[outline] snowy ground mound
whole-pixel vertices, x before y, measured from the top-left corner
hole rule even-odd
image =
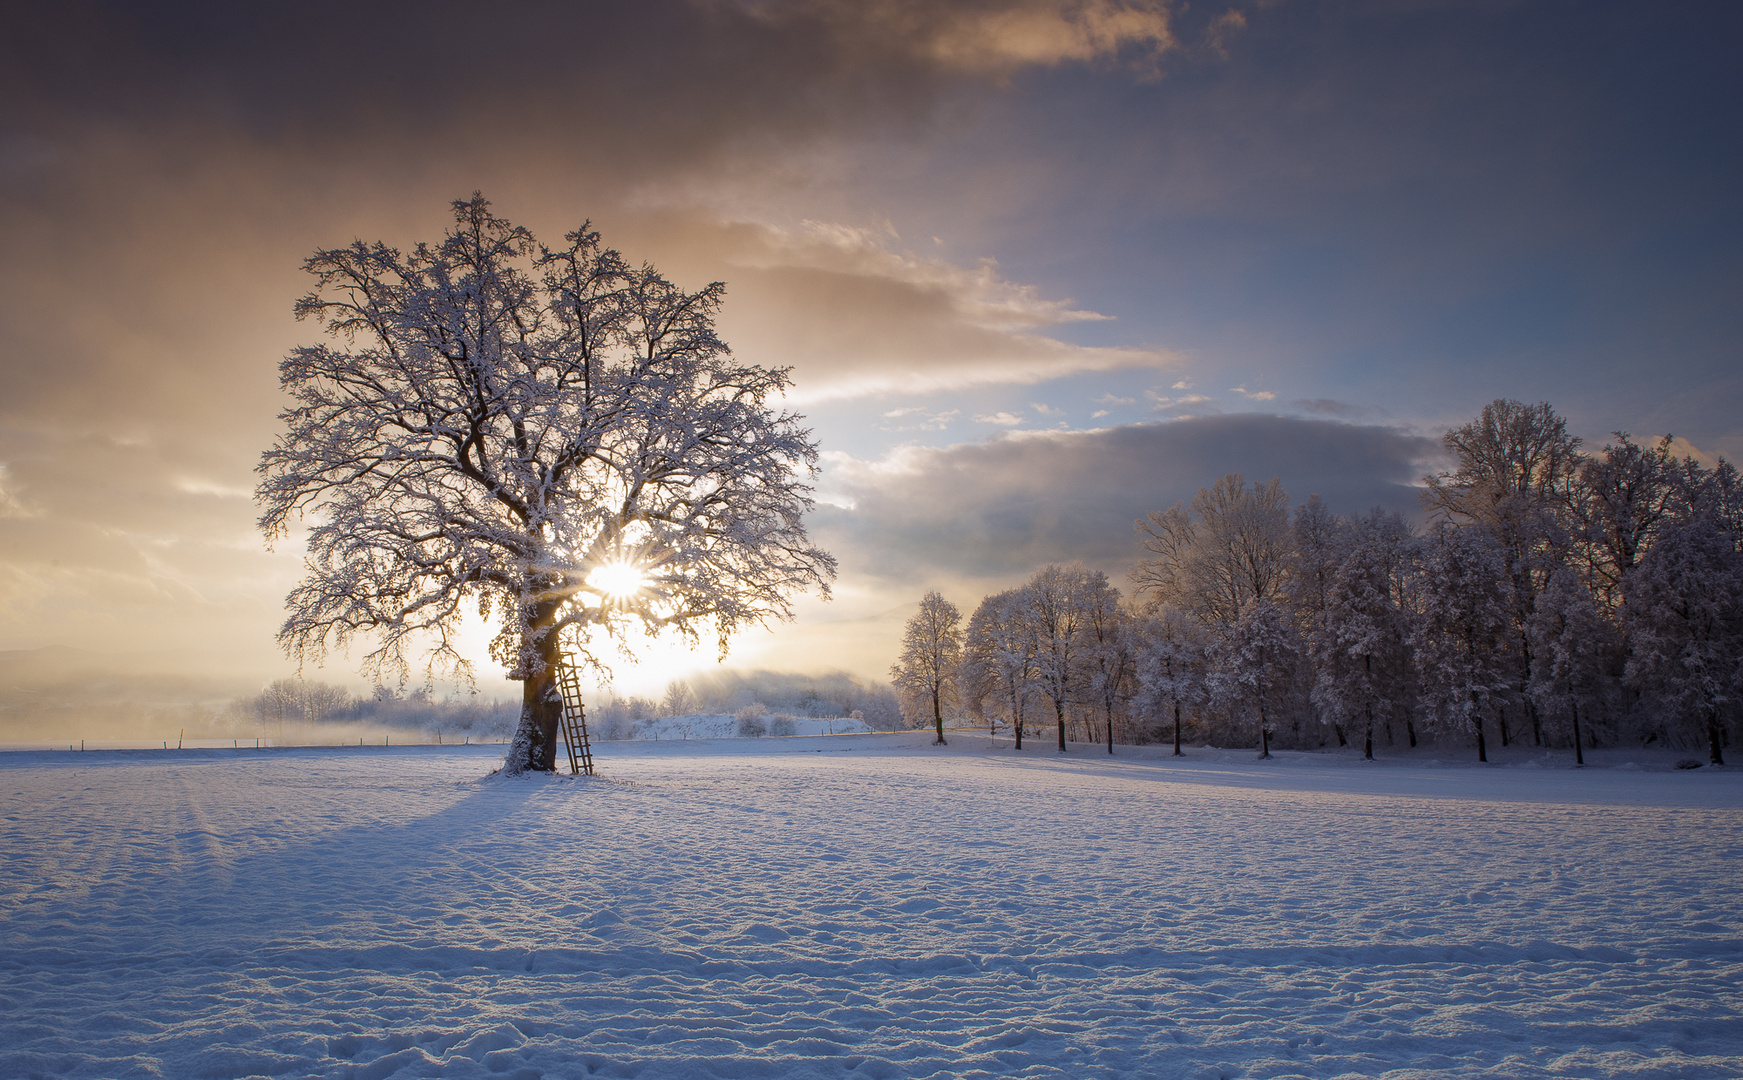
[[[1684,770],[1648,757],[1594,769],[1357,762],[1352,756],[1197,751],[1181,762],[1150,751],[1013,749],[959,732],[944,750],[908,734],[828,738],[608,743],[599,748],[600,778],[484,779],[501,748],[0,753],[0,1076],[737,1077],[1735,1076],[1743,1072],[1742,771]]]

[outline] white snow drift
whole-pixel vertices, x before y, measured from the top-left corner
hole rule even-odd
[[[690,1077],[1736,1076],[1743,1066],[1742,782],[1731,771],[1646,769],[1479,768],[1465,764],[1360,765],[1343,756],[1198,753],[1186,760],[987,747],[961,734],[942,752],[910,735],[618,744],[600,747],[601,778],[485,778],[502,748],[0,754],[0,1076]]]

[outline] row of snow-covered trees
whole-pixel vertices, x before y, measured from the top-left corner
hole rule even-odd
[[[901,717],[895,694],[888,687],[870,683],[841,671],[814,675],[776,672],[719,670],[669,682],[660,700],[612,694],[587,712],[604,738],[620,737],[640,720],[688,715],[736,713],[754,704],[764,712],[786,714],[798,717],[857,717],[877,729],[898,727]]]
[[[986,597],[962,628],[957,610],[936,593],[927,595],[893,674],[917,723],[955,716],[1054,727],[1062,749],[1069,734],[1108,741],[1194,740],[1306,747],[1358,741],[1370,757],[1376,740],[1463,742],[1486,761],[1489,739],[1574,749],[1633,742],[1672,746],[1704,744],[1713,763],[1721,763],[1743,692],[1743,485],[1729,462],[1710,468],[1672,452],[1669,438],[1643,445],[1624,435],[1588,454],[1549,406],[1497,401],[1443,439],[1457,467],[1427,479],[1420,527],[1391,512],[1339,517],[1314,497],[1293,508],[1278,481],[1251,484],[1231,473],[1181,504],[1136,523],[1146,555],[1132,574],[1133,596],[1125,600],[1104,574],[1078,565],[1045,567],[1021,588]],[[912,648],[919,623],[946,627],[941,650]]]

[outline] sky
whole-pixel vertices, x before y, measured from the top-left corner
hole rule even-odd
[[[1743,13],[1734,3],[1224,0],[652,0],[642,3],[6,4],[0,85],[0,651],[55,646],[159,655],[165,665],[261,682],[293,671],[273,640],[302,557],[294,542],[268,550],[255,526],[254,467],[279,428],[278,359],[319,332],[291,317],[309,253],[360,238],[404,246],[441,236],[453,201],[481,190],[500,214],[551,240],[589,219],[610,244],[688,287],[727,282],[721,332],[741,359],[793,369],[793,395],[823,453],[812,535],[841,561],[833,601],[802,600],[795,623],[740,638],[728,665],[880,676],[919,595],[936,587],[965,611],[1050,561],[1082,560],[1121,584],[1139,553],[1130,523],[1233,470],[1353,514],[1377,505],[1413,512],[1419,477],[1443,466],[1437,439],[1497,397],[1549,401],[1594,448],[1615,431],[1667,435],[1704,460],[1743,457]],[[618,678],[624,692],[647,692],[715,658],[655,647]],[[354,656],[309,676],[354,682]],[[486,666],[480,689],[511,693]]]

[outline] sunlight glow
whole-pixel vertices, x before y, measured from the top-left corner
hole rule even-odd
[[[646,586],[647,580],[641,567],[629,562],[614,562],[599,566],[588,575],[586,580],[588,585],[604,593],[612,599],[623,600],[634,596]]]

